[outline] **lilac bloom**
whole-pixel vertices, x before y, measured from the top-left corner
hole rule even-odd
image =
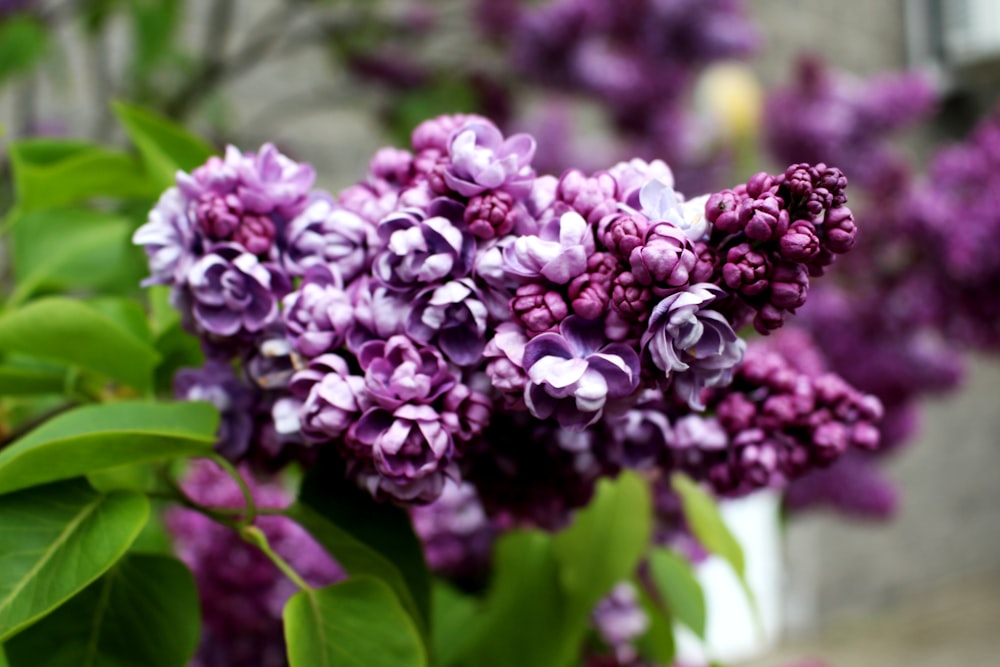
[[[468,123],[452,135],[448,148],[451,163],[443,174],[448,187],[464,196],[470,197],[486,191],[502,189],[519,198],[527,196],[530,191],[535,174],[530,165],[536,147],[534,139],[529,134],[518,134],[505,139],[493,123],[480,121]]]
[[[257,257],[235,244],[220,244],[193,265],[188,274],[187,281],[192,299],[192,309],[195,320],[205,331],[220,336],[231,337],[241,333],[255,333],[261,331],[278,318],[278,299],[288,291],[287,278],[277,267],[259,262]]]
[[[349,435],[352,446],[364,452],[371,460],[379,479],[368,479],[369,488],[403,501],[416,500],[427,502],[439,496],[447,476],[451,471],[449,465],[453,450],[453,438],[440,415],[432,406],[404,404],[392,411],[379,408],[370,409],[351,427]]]
[[[370,401],[365,386],[364,378],[350,374],[350,370],[344,358],[335,354],[326,354],[312,360],[307,367],[294,375],[288,387],[292,395],[302,401],[299,415],[302,433],[309,441],[321,443],[339,438],[355,423],[364,410],[369,407]]]
[[[447,479],[439,498],[429,505],[413,507],[410,511],[414,528],[422,543],[429,568],[436,573],[450,578],[466,579],[480,576],[485,573],[497,531],[487,516],[473,485]]]
[[[320,264],[307,270],[299,289],[285,297],[283,304],[283,315],[288,337],[297,351],[308,359],[338,348],[344,343],[347,329],[354,319],[354,308],[348,295],[343,289],[340,277],[324,264]]]
[[[406,333],[419,342],[437,345],[451,361],[461,366],[468,366],[479,362],[484,347],[488,313],[486,307],[478,297],[476,289],[470,279],[457,280],[438,287],[428,288],[419,294],[414,301],[405,325]]]
[[[654,223],[664,221],[670,222],[676,227],[682,230],[691,241],[697,241],[706,236],[709,230],[709,223],[705,213],[705,205],[710,196],[706,195],[687,202],[668,184],[654,179],[642,187],[639,194],[641,209],[648,219]]]
[[[563,428],[581,430],[600,419],[609,401],[624,398],[634,393],[639,383],[639,359],[632,347],[619,343],[606,344],[602,322],[586,320],[578,316],[568,316],[560,326],[560,333],[543,333],[530,340],[524,348],[523,365],[529,379],[524,396],[525,403],[533,415],[540,419],[555,418]]]
[[[375,339],[384,340],[395,334],[403,333],[405,321],[410,311],[410,302],[398,293],[376,283],[369,277],[363,275],[352,283],[347,290],[350,297],[354,304],[354,319],[347,331],[347,346],[355,354],[365,342]]]
[[[152,275],[141,282],[143,287],[155,284],[168,285],[176,285],[182,283],[189,268],[196,259],[196,248],[200,241],[194,225],[187,213],[187,201],[177,188],[169,188],[160,198],[149,214],[147,222],[136,230],[132,239],[134,244],[144,246]]]
[[[661,160],[655,160],[648,162],[638,158],[625,162],[620,162],[608,170],[617,183],[616,198],[633,208],[640,208],[639,193],[642,187],[655,179],[673,189],[675,183],[672,171],[668,165]]]
[[[174,395],[179,399],[191,401],[206,401],[218,408],[221,418],[214,449],[228,459],[235,461],[243,457],[248,451],[253,433],[253,408],[256,400],[252,388],[239,380],[230,364],[219,360],[209,359],[201,369],[183,368],[175,374],[173,382]]]
[[[429,404],[455,385],[457,379],[438,351],[431,348],[418,348],[408,337],[399,335],[390,338],[386,341],[369,341],[360,348],[357,359],[365,373],[365,386],[371,399],[383,409],[393,410],[405,403],[420,404]]]
[[[565,284],[586,270],[588,259],[595,249],[593,229],[578,213],[570,211],[542,225],[537,236],[520,236],[504,250],[505,269],[513,276],[532,278],[542,277],[556,284]]]
[[[285,268],[292,276],[302,276],[310,266],[325,265],[336,268],[345,281],[349,281],[367,268],[371,259],[371,254],[378,245],[375,226],[360,216],[338,205],[325,193],[314,193],[304,211],[289,223],[287,231],[287,245],[283,258]]]
[[[475,254],[475,239],[464,231],[465,225],[462,219],[462,206],[452,200],[442,198],[434,201],[425,216],[422,211],[408,210],[389,216],[379,224],[378,233],[384,247],[374,258],[373,274],[383,285],[395,289],[403,289],[441,282],[468,275]]]
[[[725,293],[713,284],[702,283],[691,286],[686,290],[667,297],[655,306],[649,320],[648,327],[641,340],[642,349],[649,354],[653,362],[673,383],[674,391],[694,409],[702,410],[701,390],[707,387],[725,386],[731,381],[734,367],[742,360],[747,345],[737,335],[722,313],[706,308]]]

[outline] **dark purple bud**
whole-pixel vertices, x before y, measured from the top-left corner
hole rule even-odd
[[[749,296],[758,295],[765,291],[769,285],[768,279],[771,272],[771,267],[767,256],[757,251],[748,243],[742,243],[728,250],[726,261],[722,268],[722,274],[725,284],[732,289]]]
[[[567,289],[568,296],[574,313],[588,319],[595,319],[603,315],[607,308],[610,299],[612,278],[613,274],[618,268],[618,259],[609,253],[595,253],[588,260],[588,270],[571,281]]]
[[[693,245],[693,249],[696,256],[696,261],[694,266],[691,271],[690,280],[692,284],[707,282],[716,282],[717,274],[720,265],[719,256],[716,248],[703,241],[696,241]]]
[[[846,252],[855,246],[857,230],[853,214],[850,209],[845,206],[841,206],[828,211],[823,222],[822,228],[826,238],[826,246],[832,253],[841,254]]]
[[[644,322],[648,319],[652,306],[651,301],[653,297],[650,287],[640,283],[631,272],[625,271],[615,277],[612,288],[611,307],[625,320],[631,322]]]
[[[747,181],[746,188],[747,195],[751,198],[757,199],[770,191],[775,182],[774,177],[765,172],[758,172]]]
[[[377,151],[371,161],[369,167],[372,176],[376,178],[399,187],[404,187],[410,184],[414,176],[413,161],[413,155],[408,151],[401,149],[389,147],[384,147]]]
[[[740,220],[743,230],[749,238],[758,241],[766,241],[779,238],[787,231],[789,224],[789,216],[787,211],[783,209],[780,199],[770,194],[766,194],[757,199],[746,199],[741,202],[739,210]]]
[[[541,284],[527,284],[518,288],[514,297],[509,304],[514,315],[525,327],[530,337],[548,331],[558,331],[559,323],[567,317],[569,310],[562,294]]]
[[[779,308],[787,310],[793,310],[803,305],[807,298],[809,283],[808,272],[802,264],[783,262],[776,266],[771,277],[771,286],[770,300],[773,305]]]
[[[587,177],[581,170],[571,169],[565,172],[559,180],[556,191],[557,200],[567,203],[592,225],[596,224],[600,219],[615,212],[617,207],[615,196],[617,185],[615,180],[608,172],[599,172],[591,177]]]
[[[786,311],[775,306],[767,302],[757,312],[754,318],[753,323],[755,330],[762,335],[767,335],[772,331],[782,327],[785,319]]]
[[[808,262],[820,252],[820,242],[813,224],[805,220],[797,220],[791,224],[788,230],[779,240],[779,246],[782,256],[789,260],[799,262]]]
[[[736,233],[744,228],[739,214],[740,204],[743,197],[733,190],[724,190],[712,194],[707,201],[705,209],[706,218],[716,228],[726,233]]]
[[[598,226],[598,238],[609,250],[623,260],[628,260],[632,251],[643,243],[649,227],[649,221],[643,214],[622,212],[612,214],[602,219]]]
[[[685,287],[690,283],[690,273],[697,260],[691,241],[685,233],[669,222],[659,222],[649,228],[643,245],[635,248],[630,255],[629,260],[633,275],[641,282],[652,286],[655,292],[660,291],[667,292]]]
[[[464,219],[473,235],[482,239],[490,239],[507,235],[513,230],[519,217],[520,209],[515,203],[513,197],[508,193],[502,190],[489,192],[471,197],[464,213]]]

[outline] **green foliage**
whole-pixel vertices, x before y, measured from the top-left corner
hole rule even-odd
[[[481,604],[477,598],[463,594],[445,582],[436,579],[433,583],[432,592],[432,616],[433,620],[432,651],[438,665],[450,665],[459,660],[462,654],[469,650],[469,643],[473,636],[468,631],[471,620],[476,618],[480,612]]]
[[[554,553],[559,563],[561,583],[570,600],[570,606],[580,613],[588,613],[601,598],[618,582],[631,576],[650,541],[652,521],[652,503],[647,484],[635,473],[625,472],[614,482],[603,480],[599,483],[594,500],[589,507],[581,511],[571,526],[554,537]]]
[[[285,633],[291,667],[421,667],[428,664],[426,652],[418,630],[392,590],[381,581],[368,577],[356,577],[324,589],[301,591],[290,599],[284,610]]]
[[[430,579],[419,540],[414,533],[407,512],[394,505],[374,501],[371,495],[344,481],[344,471],[328,457],[305,474],[297,503],[288,514],[298,521],[352,574],[371,574],[379,577],[393,589],[423,635],[429,630],[430,602]]]
[[[10,236],[10,248],[16,284],[8,302],[8,307],[20,303],[39,291],[99,289],[132,280],[131,272],[123,272],[133,224],[129,219],[119,216],[85,209],[44,209],[30,212],[17,217]]]
[[[29,303],[0,317],[0,348],[51,361],[60,362],[99,374],[145,393],[151,388],[153,370],[159,360],[159,355],[148,340],[143,340],[102,313],[95,307],[73,299],[61,297],[51,297]]]
[[[692,532],[701,545],[710,552],[719,556],[729,563],[738,576],[742,579],[745,573],[745,565],[742,549],[725,524],[712,497],[690,478],[676,472],[671,479],[672,486],[681,498],[684,515]]]
[[[35,18],[27,15],[17,15],[0,21],[0,83],[31,68],[47,52],[49,37],[44,26]]]
[[[149,504],[144,496],[130,492],[96,493],[85,482],[75,480],[54,485],[39,487],[0,497],[0,602],[0,641],[5,641],[19,630],[48,613],[88,585],[107,570],[124,554],[148,518]]]
[[[67,140],[31,139],[13,143],[9,148],[18,212],[22,213],[47,208],[56,208],[101,197],[152,199],[159,194],[160,189],[144,172],[133,157],[85,142]]]
[[[6,644],[11,667],[118,667],[129,665],[148,667],[184,667],[195,653],[200,633],[200,611],[194,579],[186,567],[174,558],[160,555],[130,554],[118,562],[111,570],[53,613],[14,637]]]
[[[203,141],[165,118],[147,110],[122,103],[115,103],[113,107],[127,134],[140,153],[141,158],[150,176],[163,189],[173,185],[177,170],[190,171],[203,163],[215,152],[213,148]]]
[[[0,365],[0,396],[26,396],[61,393],[67,389],[69,379],[66,369],[35,364],[20,364],[15,361]]]
[[[649,569],[653,582],[672,616],[681,622],[699,636],[705,638],[706,610],[704,595],[700,585],[689,562],[680,556],[666,549],[657,548],[652,550],[649,556]]]
[[[53,418],[0,452],[0,493],[6,493],[36,485],[123,465],[172,459],[186,456],[211,455],[219,415],[212,405],[196,402],[166,403],[121,402],[82,407]]]

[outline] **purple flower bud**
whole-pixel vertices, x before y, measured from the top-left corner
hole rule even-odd
[[[782,309],[791,311],[803,305],[807,297],[809,285],[808,273],[806,267],[800,264],[781,262],[775,266],[770,283],[771,290],[770,295],[770,302],[775,306]]]
[[[585,320],[577,316],[569,316],[560,324],[560,333],[543,333],[530,340],[524,349],[524,366],[530,381],[525,393],[525,402],[532,414],[539,419],[555,418],[564,429],[581,430],[600,419],[608,401],[627,397],[637,390],[639,379],[639,359],[633,349],[620,343],[605,344],[602,323]]]
[[[765,241],[781,238],[789,228],[789,213],[783,209],[781,201],[773,195],[766,194],[756,199],[744,199],[740,204],[739,210],[740,224],[743,228],[744,233],[751,239],[757,241]]]
[[[726,262],[722,267],[723,280],[727,286],[745,295],[750,296],[761,294],[768,288],[771,266],[767,256],[756,250],[748,243],[742,243],[729,249],[727,253]]]
[[[621,317],[630,322],[646,322],[651,310],[652,290],[646,285],[641,284],[631,272],[626,271],[617,275],[614,279],[611,297],[611,306]]]
[[[260,332],[278,318],[278,299],[288,291],[288,278],[275,266],[261,263],[257,257],[235,244],[221,244],[200,259],[191,267],[187,279],[192,302],[192,311],[197,324],[209,333],[225,337],[233,337],[239,334]]]
[[[520,236],[504,250],[505,269],[514,276],[533,278],[543,277],[556,284],[565,284],[586,270],[588,257],[596,250],[592,227],[576,212],[568,212],[555,219],[550,220],[543,225],[537,236]]]
[[[618,259],[609,253],[595,253],[589,258],[587,271],[573,279],[568,286],[567,293],[574,313],[588,319],[596,319],[605,313],[610,299],[612,276],[618,269]]]
[[[529,283],[518,288],[515,295],[510,302],[510,308],[515,317],[523,324],[529,336],[533,336],[548,331],[556,331],[559,325],[567,316],[569,311],[564,296],[559,292],[537,283]]]
[[[370,162],[369,169],[373,177],[400,187],[405,187],[411,183],[414,173],[413,167],[414,157],[409,151],[391,147],[384,147],[377,151]]]
[[[649,227],[649,221],[643,214],[622,212],[605,216],[598,225],[598,238],[610,251],[622,259],[627,260],[635,248],[642,245]]]
[[[509,193],[501,190],[488,192],[471,198],[464,212],[464,219],[473,235],[482,239],[490,239],[507,235],[513,230],[521,213],[520,208]]]
[[[656,305],[650,317],[648,327],[641,340],[642,349],[665,375],[665,380],[671,380],[676,394],[696,410],[704,409],[700,392],[705,388],[729,385],[735,367],[742,359],[747,344],[736,335],[729,323],[721,313],[706,308],[725,293],[713,284],[696,284],[683,291],[667,297]]]
[[[489,423],[492,412],[492,402],[488,396],[461,383],[457,383],[444,394],[442,405],[442,419],[455,439],[460,442],[468,442],[480,435]]]
[[[306,358],[316,357],[326,352],[334,351],[344,343],[347,331],[354,318],[354,308],[349,297],[344,291],[339,277],[325,265],[315,265],[307,271],[298,290],[285,297],[283,304],[283,316],[289,338],[296,350]]]
[[[312,266],[321,264],[335,267],[345,281],[350,281],[367,268],[371,258],[370,253],[379,244],[374,225],[351,211],[340,207],[325,193],[315,193],[304,211],[289,223],[287,230],[287,245],[284,255],[284,266],[291,276],[301,276]]]
[[[685,287],[689,282],[690,273],[697,260],[691,242],[686,234],[669,222],[654,223],[649,229],[643,245],[635,248],[630,255],[629,260],[633,274],[638,281],[653,287],[654,292],[667,292]]]
[[[381,188],[371,184],[362,183],[348,187],[339,194],[337,201],[344,208],[358,215],[364,220],[374,226],[389,214],[396,210],[399,197],[398,191],[389,187],[383,183]]]
[[[487,309],[478,296],[476,289],[471,280],[464,279],[459,281],[453,281],[439,287],[430,287],[417,295],[405,324],[406,333],[418,342],[438,346],[449,360],[463,367],[478,363],[485,345],[485,336],[487,321]]]
[[[739,214],[742,198],[735,190],[724,190],[715,193],[710,196],[706,204],[705,212],[707,220],[716,228],[726,233],[734,233],[742,231],[744,225]]]
[[[787,232],[780,238],[779,243],[780,252],[784,258],[797,262],[808,262],[819,253],[821,245],[813,224],[805,220],[797,220],[791,224]]]
[[[365,373],[365,387],[371,401],[387,410],[394,410],[405,403],[430,404],[456,384],[456,378],[438,352],[430,348],[419,348],[408,338],[397,334],[386,341],[368,341],[358,351],[358,360]]]
[[[301,433],[310,441],[321,443],[340,438],[371,403],[366,391],[364,378],[352,375],[345,360],[336,354],[326,354],[312,360],[307,368],[295,374],[290,382],[289,389],[293,396],[303,401],[300,411]]]
[[[528,196],[535,173],[530,166],[535,150],[535,140],[528,134],[519,134],[505,139],[496,126],[488,121],[469,122],[451,135],[448,148],[451,163],[444,172],[444,179],[448,187],[462,195],[468,197],[490,190],[503,189],[518,198]]]
[[[563,173],[558,183],[556,194],[558,200],[566,203],[587,220],[591,225],[595,225],[600,219],[616,211],[618,202],[615,198],[616,186],[615,180],[608,172],[600,172],[589,178],[581,170],[571,169]]]
[[[764,193],[768,193],[771,189],[775,182],[773,177],[765,172],[758,172],[747,181],[746,188],[746,193],[750,198],[757,199],[761,197]]]
[[[452,135],[457,130],[473,122],[489,123],[486,118],[473,114],[457,114],[453,115],[444,115],[424,121],[415,128],[411,135],[411,144],[414,151],[419,152],[431,149],[447,152]]]
[[[464,225],[461,218],[461,206],[452,200],[438,199],[432,205],[425,219],[422,212],[414,210],[405,211],[389,216],[378,225],[378,234],[384,245],[383,249],[374,257],[373,274],[384,286],[396,289],[403,289],[441,282],[469,275],[475,251],[475,239],[463,231]]]
[[[852,211],[844,205],[828,211],[821,227],[825,236],[825,247],[836,254],[845,253],[855,246],[857,230]]]

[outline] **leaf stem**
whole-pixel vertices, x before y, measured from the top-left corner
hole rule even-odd
[[[241,526],[251,526],[254,522],[258,514],[258,508],[249,487],[244,479],[237,469],[226,459],[220,455],[216,454],[211,457],[213,461],[226,471],[239,486],[246,504],[246,512],[242,519],[238,520]]]
[[[302,590],[310,593],[314,590],[283,558],[273,551],[266,537],[262,531],[255,526],[244,526],[239,532],[243,539],[257,547],[294,583]]]

